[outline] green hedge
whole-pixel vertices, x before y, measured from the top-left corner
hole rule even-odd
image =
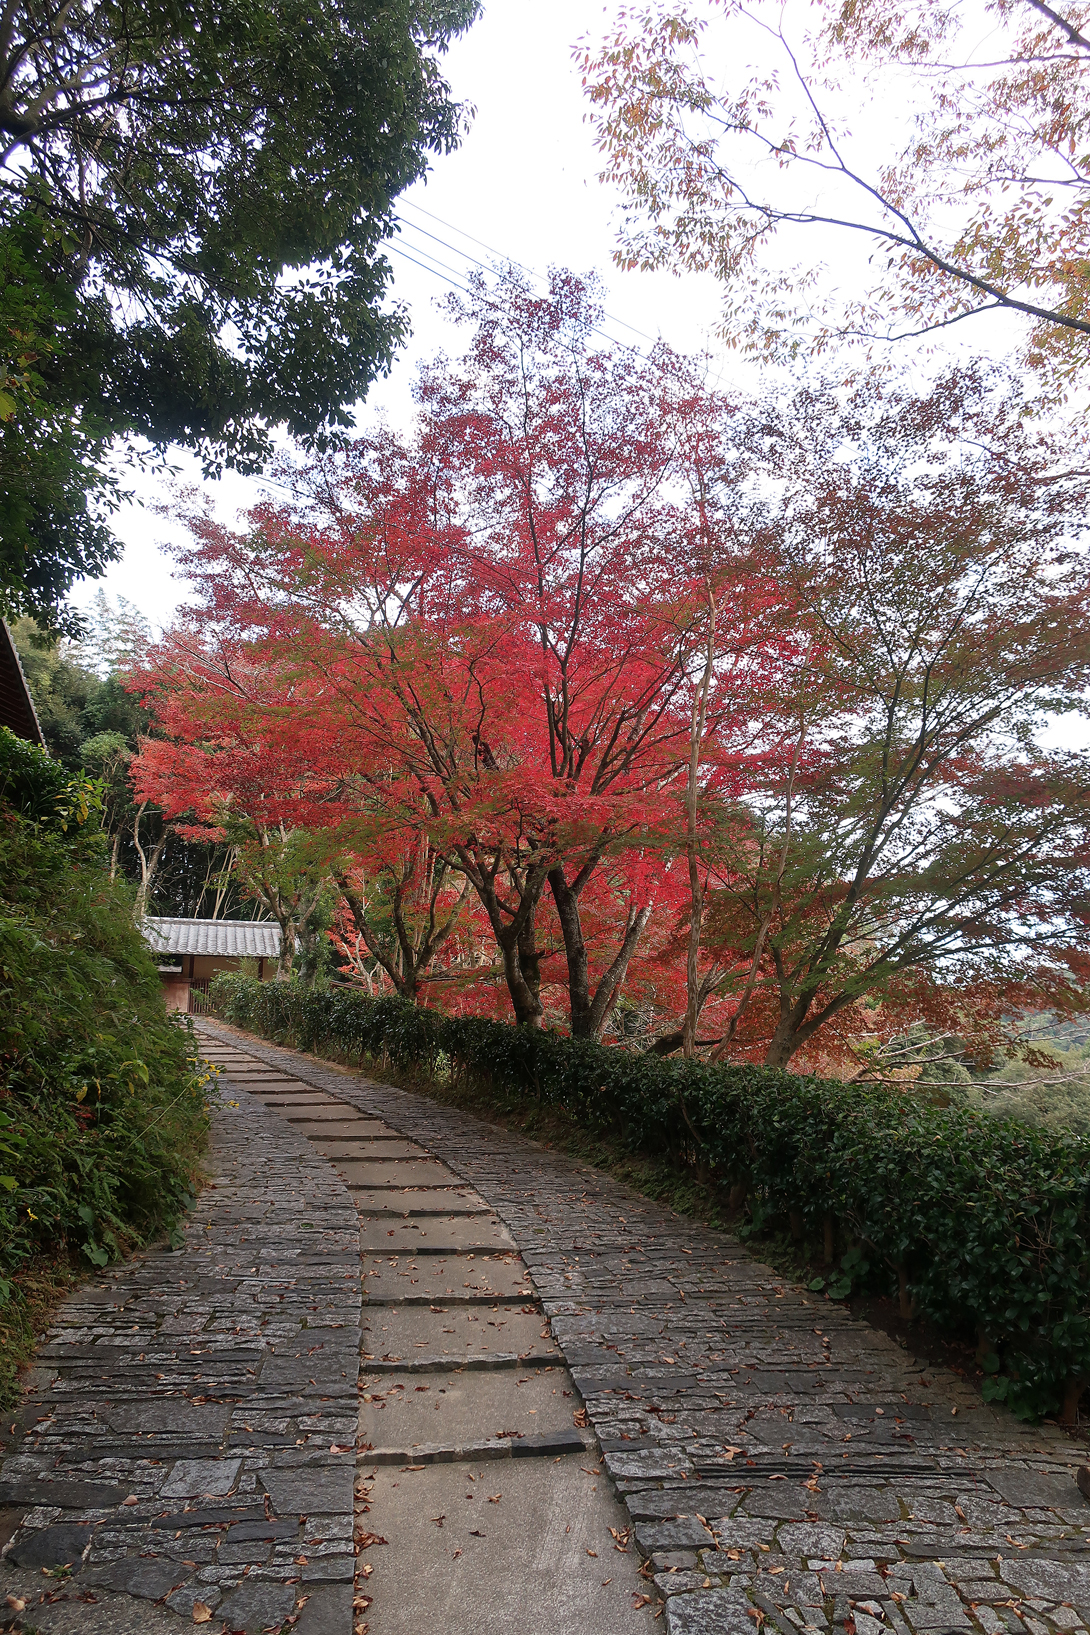
[[[71,776],[36,748],[0,728],[0,1307],[19,1295],[17,1273],[31,1261],[72,1256],[77,1264],[98,1266],[171,1227],[191,1202],[193,1179],[207,1127],[206,1074],[199,1070],[193,1041],[166,1014],[156,965],[132,919],[132,891],[125,883],[109,881],[103,837],[97,828],[95,787]],[[0,1312],[0,1352],[5,1344]]]
[[[447,1017],[391,998],[374,1001],[345,988],[321,992],[289,984],[226,976],[215,983],[211,1000],[228,1020],[267,1037],[365,1062],[384,1058],[399,1069],[462,1074],[508,1094],[565,1109],[588,1128],[617,1137],[635,1152],[673,1157],[743,1198],[757,1222],[783,1216],[820,1241],[831,1230],[902,1302],[953,1335],[969,1335],[982,1345],[988,1399],[1005,1400],[1024,1418],[1072,1407],[1082,1383],[1090,1378],[1090,1140],[960,1109],[940,1109],[911,1094],[870,1089],[746,1065],[720,1066],[674,1061],[484,1020]]]

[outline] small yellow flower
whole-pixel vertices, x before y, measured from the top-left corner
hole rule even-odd
[[[29,1219],[33,1220],[37,1220],[38,1218],[29,1208],[27,1212]]]

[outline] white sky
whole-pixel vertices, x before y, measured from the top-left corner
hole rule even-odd
[[[437,268],[427,272],[408,259],[431,255],[464,277],[470,256],[494,260],[480,243],[541,273],[550,265],[600,272],[608,286],[608,329],[617,340],[645,345],[625,324],[685,351],[710,350],[720,358],[717,372],[724,383],[755,384],[739,355],[722,352],[712,333],[719,311],[719,292],[712,278],[619,272],[611,264],[617,196],[596,179],[601,157],[596,153],[572,46],[586,33],[596,41],[607,32],[619,0],[597,10],[571,0],[487,0],[485,14],[449,52],[445,68],[456,97],[478,108],[472,129],[457,153],[434,161],[431,175],[398,202],[406,230],[392,243],[393,297],[409,306],[414,333],[389,380],[377,382],[357,416],[362,423],[381,408],[395,425],[409,421],[416,361],[443,349],[456,351],[464,339],[435,311],[435,303],[449,288]],[[77,587],[72,600],[85,607],[101,586],[111,597],[124,596],[162,628],[185,593],[158,544],[172,535],[170,520],[149,507],[170,501],[169,481],[144,479],[137,486],[148,507],[129,506],[114,520],[126,554],[102,579]],[[219,516],[230,522],[260,494],[260,483],[230,476],[204,485]],[[843,247],[810,234],[787,254],[820,255],[840,274]],[[867,129],[873,111],[858,109],[852,137],[865,151],[870,138],[890,135],[888,98],[878,127]],[[194,459],[177,450],[171,460],[185,482],[201,481]],[[728,53],[741,68],[749,48],[731,36]],[[988,339],[980,324],[972,339],[977,346]]]
[[[376,383],[359,413],[361,422],[382,407],[395,425],[409,421],[415,362],[443,349],[456,351],[462,338],[433,308],[450,286],[406,259],[426,250],[464,275],[467,253],[489,263],[489,253],[413,208],[413,204],[541,273],[551,264],[583,272],[595,267],[608,281],[610,313],[652,337],[662,335],[681,351],[705,348],[719,307],[713,280],[619,273],[611,265],[613,195],[597,182],[598,160],[570,47],[586,32],[604,33],[608,15],[571,0],[489,0],[484,15],[450,52],[444,65],[456,97],[477,105],[472,130],[457,153],[435,159],[430,177],[403,195],[406,229],[389,256],[395,272],[394,296],[410,308],[414,334],[390,378]],[[100,588],[134,602],[157,626],[167,622],[184,589],[172,577],[172,564],[156,547],[171,534],[170,522],[151,510],[130,505],[114,522],[126,554],[102,579],[78,586],[72,600],[85,607]],[[219,515],[228,521],[256,497],[261,485],[230,476],[206,486]],[[176,450],[171,461],[189,481],[199,481],[197,462]],[[167,482],[144,483],[141,489],[149,504],[170,498]],[[618,340],[646,344],[619,324],[606,324]],[[461,255],[425,237],[420,228],[462,250]]]

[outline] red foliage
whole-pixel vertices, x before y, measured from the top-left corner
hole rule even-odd
[[[542,299],[512,275],[499,302],[481,288],[456,314],[474,330],[466,357],[423,372],[414,439],[379,431],[333,456],[281,473],[293,500],[259,507],[241,535],[194,514],[184,565],[201,599],[141,675],[168,737],[147,744],[136,769],[141,789],[168,811],[321,835],[343,899],[338,934],[350,964],[361,948],[401,993],[491,1009],[502,981],[520,1023],[567,1017],[573,1034],[602,1034],[625,985],[658,1029],[687,1010],[684,965],[692,898],[684,794],[695,703],[711,640],[707,709],[696,755],[700,795],[691,846],[703,895],[699,1036],[728,1054],[851,1059],[867,1035],[894,1037],[916,1021],[994,1052],[1014,1011],[1080,1003],[1088,936],[1090,778],[1083,758],[1042,749],[1038,730],[1059,707],[1082,707],[1090,650],[1086,554],[1071,541],[1081,493],[1051,447],[973,377],[945,381],[929,395],[803,393],[792,403],[737,410],[663,348],[650,361],[593,346],[594,290],[566,275]]]

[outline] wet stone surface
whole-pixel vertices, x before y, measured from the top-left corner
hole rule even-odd
[[[1001,1408],[984,1407],[973,1388],[842,1311],[791,1286],[730,1238],[675,1216],[589,1168],[452,1109],[246,1038],[248,1052],[382,1121],[439,1155],[505,1225],[529,1267],[552,1334],[562,1349],[666,1607],[662,1626],[672,1635],[726,1635],[763,1629],[922,1635],[964,1629],[988,1635],[1056,1635],[1090,1626],[1090,1509],[1073,1482],[1085,1451],[1054,1426],[1023,1426]],[[408,1357],[415,1341],[388,1330],[411,1318],[387,1311],[365,1349]]]

